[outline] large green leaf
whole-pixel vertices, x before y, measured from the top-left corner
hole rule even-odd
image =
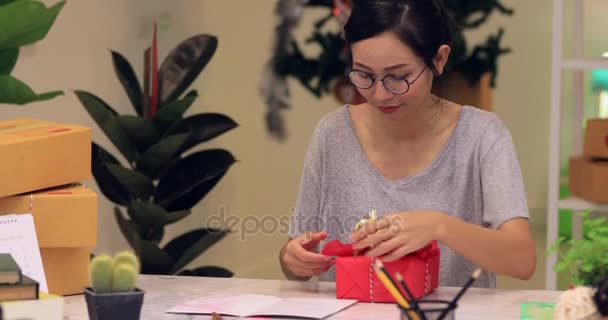
[[[101,99],[93,94],[85,91],[76,90],[75,93],[77,97],[91,116],[108,137],[127,160],[132,164],[139,156],[138,152],[131,142],[127,134],[117,119],[117,112],[113,110],[110,106]]]
[[[114,158],[111,154],[98,145],[94,143],[92,145],[92,172],[101,192],[111,201],[117,204],[127,206],[131,201],[130,191],[112,174],[108,168],[108,164],[119,165],[118,160]]]
[[[128,207],[128,212],[130,217],[145,229],[154,229],[163,227],[182,219],[191,213],[187,210],[169,213],[161,207],[150,202],[135,201]]]
[[[131,141],[140,153],[144,152],[161,138],[161,135],[153,123],[149,120],[142,117],[131,115],[119,115],[117,118],[121,126],[126,132]]]
[[[175,261],[168,253],[163,251],[155,242],[143,240],[140,243],[140,248],[139,253],[142,265],[142,274],[170,274],[170,271],[175,263]]]
[[[148,199],[153,195],[155,187],[152,180],[151,180],[139,172],[126,168],[119,164],[107,163],[106,166],[108,170],[128,191],[133,196],[140,199]]]
[[[131,65],[127,59],[119,53],[115,51],[111,51],[114,69],[116,74],[129,98],[134,109],[138,115],[143,116],[143,93],[135,73]]]
[[[188,93],[181,99],[172,101],[161,107],[158,111],[154,116],[153,120],[155,125],[158,127],[161,132],[164,132],[181,119],[183,115],[196,99],[198,95],[197,91],[193,90]]]
[[[47,9],[41,1],[22,0],[9,3],[3,6],[0,12],[0,48],[13,48],[22,46],[33,43],[44,38],[53,24],[58,14],[65,4],[64,0]]]
[[[131,221],[127,220],[124,216],[121,210],[117,207],[115,207],[114,210],[115,217],[122,233],[125,238],[134,251],[139,252],[140,250],[142,240],[141,237],[141,228]]]
[[[159,227],[161,228],[152,228],[145,231],[145,236],[146,234],[145,240],[149,241],[156,244],[158,246],[164,236],[165,232],[165,228],[163,227]]]
[[[217,183],[230,167],[236,160],[230,152],[222,149],[212,149],[198,152],[192,154],[178,162],[175,166],[171,167],[160,179],[154,196],[155,202],[169,211],[186,210],[191,208],[203,198]]]
[[[204,267],[200,267],[193,269],[188,269],[180,271],[177,275],[186,276],[212,277],[230,278],[235,274],[227,269],[222,267],[216,266],[206,266]]]
[[[17,1],[15,0],[0,0],[0,5],[4,5],[14,1]]]
[[[160,106],[165,105],[168,101],[172,101],[178,98],[190,85],[197,77],[210,60],[215,52],[217,48],[218,41],[216,37],[208,35],[196,35],[182,42],[170,52],[162,64],[159,69],[159,96]]]
[[[176,273],[218,241],[227,235],[228,231],[217,229],[201,228],[186,233],[172,240],[164,247],[164,251],[176,260],[170,272],[172,274]]]
[[[168,130],[172,134],[188,132],[191,134],[190,135],[179,151],[180,153],[184,152],[198,144],[208,141],[238,126],[236,122],[229,117],[218,113],[204,113],[188,117],[178,122]]]
[[[19,48],[8,48],[4,49],[0,49],[0,75],[6,75],[10,74],[16,64],[19,53]]]
[[[152,177],[157,177],[161,170],[165,169],[173,162],[171,162],[177,155],[181,147],[188,137],[188,134],[175,134],[162,139],[162,140],[152,146],[142,155],[137,163],[137,169]]]
[[[37,94],[27,85],[19,80],[9,75],[0,75],[0,103],[14,104],[23,105],[31,102],[49,100],[64,93],[61,91],[55,91]]]

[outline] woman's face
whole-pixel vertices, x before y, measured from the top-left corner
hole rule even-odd
[[[359,92],[377,112],[388,117],[398,117],[407,113],[409,109],[416,108],[428,104],[433,78],[433,74],[430,67],[426,66],[422,58],[418,57],[410,47],[399,40],[393,33],[387,32],[374,37],[356,42],[351,47],[354,71],[351,76],[367,82],[370,78],[377,79],[372,87],[367,89],[356,88]],[[394,93],[387,89],[380,80],[388,75],[391,80],[385,80],[387,84],[391,83],[391,87],[397,89],[407,88],[400,79],[405,79],[411,84],[408,91],[404,94]]]

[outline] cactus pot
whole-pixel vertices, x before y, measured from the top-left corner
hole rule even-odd
[[[87,307],[90,320],[139,320],[145,292],[137,288],[131,292],[101,293],[95,293],[92,289],[87,287],[84,290]]]

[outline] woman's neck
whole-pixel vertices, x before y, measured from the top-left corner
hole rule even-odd
[[[369,121],[367,125],[368,129],[372,131],[372,134],[383,141],[392,142],[406,142],[422,138],[434,133],[437,129],[441,127],[441,117],[443,106],[443,101],[437,97],[431,97],[427,102],[418,106],[405,106],[403,110],[399,110],[401,116],[397,118],[385,117],[376,110],[368,109],[370,116],[368,117]]]

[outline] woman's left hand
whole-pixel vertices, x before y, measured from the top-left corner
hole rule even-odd
[[[413,212],[403,212],[391,214],[369,222],[361,228],[351,234],[351,241],[353,244],[353,249],[358,250],[370,248],[366,255],[373,257],[380,257],[385,261],[392,261],[400,258],[423,247],[433,240],[437,240],[441,231],[443,219],[447,217],[447,214],[436,211],[417,211]]]

